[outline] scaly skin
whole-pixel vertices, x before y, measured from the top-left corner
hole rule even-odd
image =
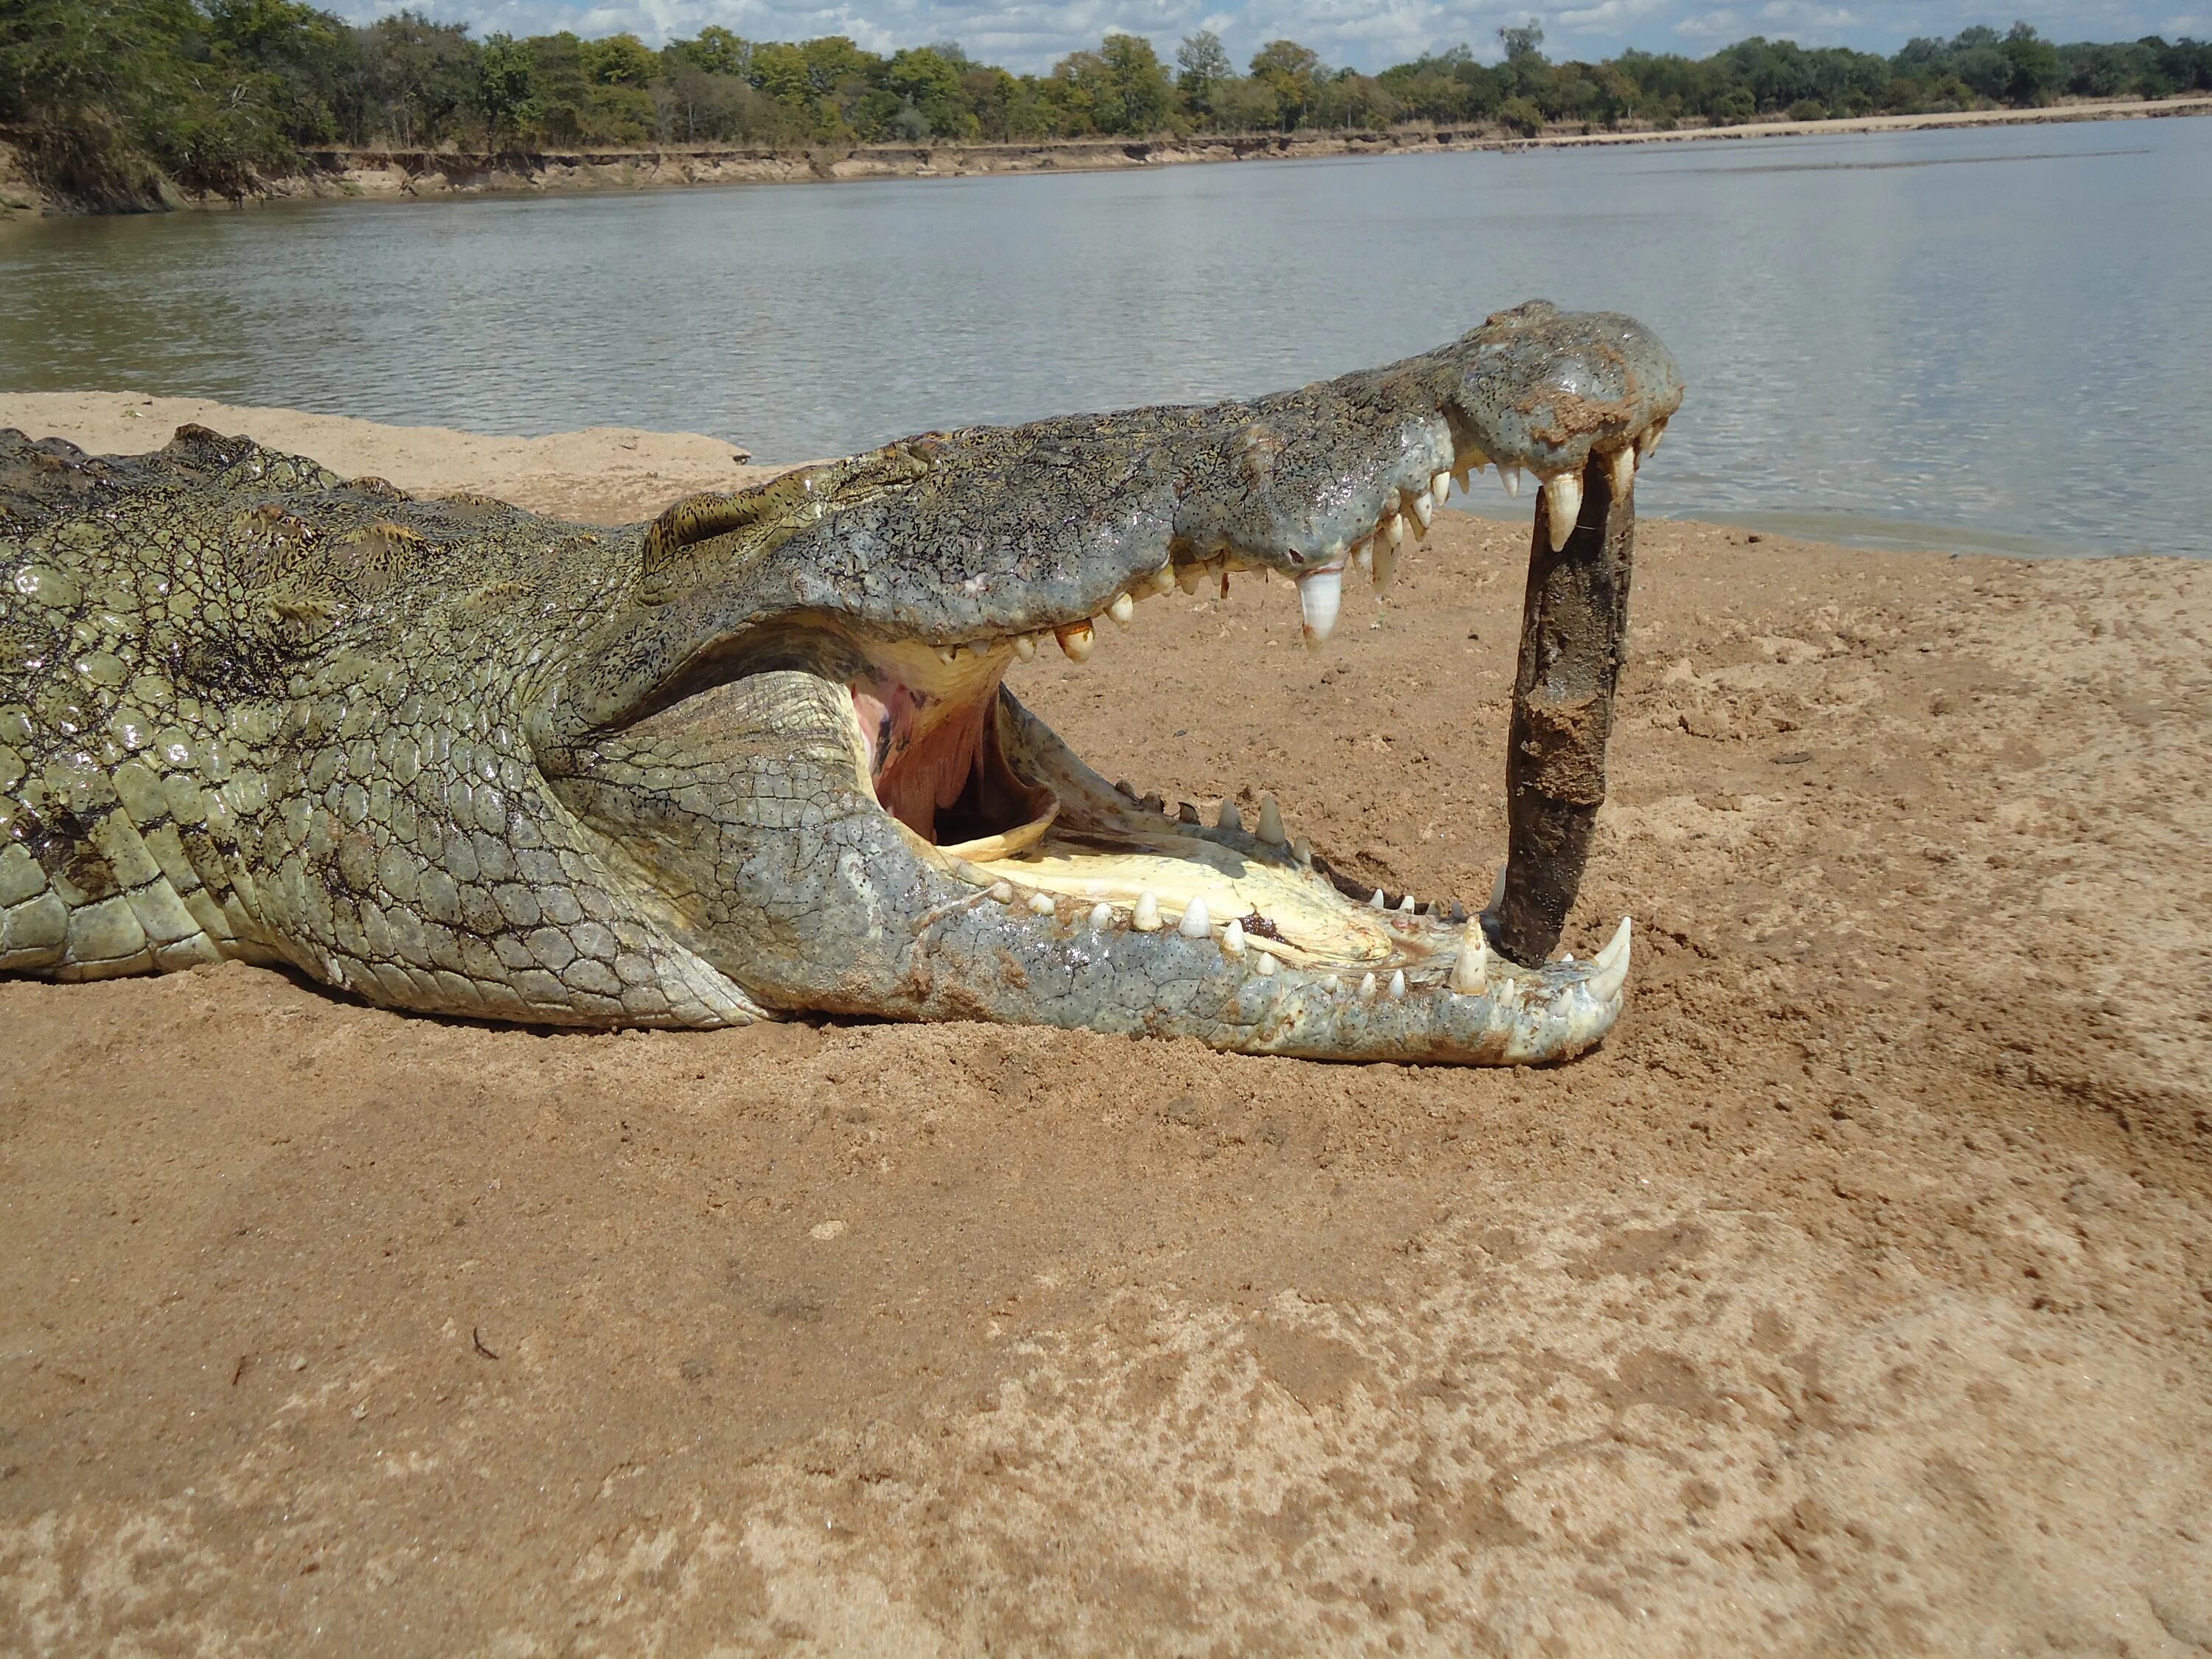
[[[1118,600],[1240,567],[1307,577],[1382,548],[1368,538],[1457,455],[1577,477],[1663,425],[1681,396],[1671,358],[1625,318],[1565,316],[1540,304],[1510,313],[1429,356],[1249,404],[1157,410],[922,437],[732,496],[693,497],[648,526],[607,532],[550,521],[484,499],[422,500],[192,428],[155,457],[101,460],[0,433],[0,971],[78,980],[173,969],[228,957],[290,963],[310,977],[394,1008],[552,1024],[714,1027],[803,1009],[902,1018],[980,1018],[1195,1036],[1221,1048],[1346,1058],[1525,1062],[1580,1053],[1618,1015],[1626,962],[1522,968],[1494,957],[1462,919],[1357,915],[1360,961],[1224,934],[1220,923],[1146,929],[1142,908],[1030,882],[1019,852],[952,835],[955,819],[997,835],[1056,799],[1056,834],[1268,879],[1285,905],[1346,909],[1309,856],[1237,827],[1171,826],[1101,781],[996,684],[1008,660],[1055,629],[1069,640]],[[1403,989],[1360,985],[1367,958]]]

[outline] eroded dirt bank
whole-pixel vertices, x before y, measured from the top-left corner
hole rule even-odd
[[[387,1016],[245,966],[85,988],[0,982],[0,1650],[56,1653],[1364,1652],[1545,1654],[2195,1654],[2212,1646],[2212,568],[2155,558],[2048,564],[1850,551],[1700,526],[1644,531],[1612,800],[1569,947],[1583,951],[1623,911],[1640,927],[1629,1014],[1601,1054],[1552,1072],[1336,1067],[1039,1030],[797,1025],[711,1036],[544,1036]],[[1358,601],[1322,655],[1303,652],[1288,589],[1243,581],[1228,601],[1156,602],[1089,664],[1020,670],[1022,693],[1107,772],[1211,805],[1225,787],[1274,789],[1294,827],[1387,885],[1480,897],[1502,842],[1501,744],[1525,532],[1449,514],[1376,613]],[[583,512],[599,466],[652,465],[582,447],[560,503]]]

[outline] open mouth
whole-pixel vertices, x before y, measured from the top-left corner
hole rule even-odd
[[[1493,978],[1528,973],[1492,953],[1464,908],[1362,886],[1288,831],[1271,796],[1250,817],[1226,800],[1211,824],[1194,808],[1104,780],[1022,706],[1002,684],[1010,666],[1055,647],[1075,663],[1088,661],[1103,624],[1133,625],[1140,603],[1171,593],[1216,589],[1225,598],[1232,575],[1270,569],[1230,550],[1182,548],[1155,572],[1116,592],[1101,615],[1020,633],[939,644],[878,641],[859,645],[861,663],[848,681],[858,781],[921,854],[1005,903],[1099,933],[1173,929],[1189,938],[1212,938],[1262,976],[1285,967],[1347,979],[1366,994],[1404,996],[1425,984],[1475,990]],[[1465,493],[1484,459],[1462,451],[1419,488],[1403,490],[1370,530],[1294,580],[1306,643],[1316,649],[1334,630],[1347,574],[1388,586],[1407,547],[1423,538],[1454,487]],[[1566,471],[1541,483],[1554,550],[1564,545],[1582,509],[1580,473]],[[1658,443],[1664,421],[1606,457],[1615,495],[1626,496],[1640,456]],[[1601,1000],[1615,994],[1628,963],[1625,926],[1589,988]],[[1519,494],[1519,470],[1498,468],[1508,495]]]

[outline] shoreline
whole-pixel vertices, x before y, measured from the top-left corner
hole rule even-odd
[[[2212,115],[2212,95],[2186,94],[2164,100],[2074,103],[2042,107],[1753,123],[1726,126],[1549,131],[1533,137],[1512,137],[1489,125],[1301,133],[1071,139],[988,143],[822,145],[799,149],[725,145],[664,145],[636,149],[590,147],[529,152],[447,152],[402,148],[328,148],[307,151],[303,171],[261,181],[255,191],[240,199],[177,191],[169,206],[204,210],[297,200],[431,198],[462,195],[594,191],[1127,170],[1136,167],[1481,151],[1500,152],[2063,124]],[[17,159],[0,143],[0,221],[77,212],[31,186]]]

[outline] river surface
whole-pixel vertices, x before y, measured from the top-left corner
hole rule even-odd
[[[394,203],[343,202],[132,220],[46,221],[0,228],[0,387],[135,389],[492,431],[540,433],[604,423],[714,433],[777,462],[844,453],[926,428],[1265,392],[1426,349],[1522,298],[1633,311],[1677,350],[1692,391],[1638,494],[1645,512],[1730,520],[1865,544],[2057,553],[2212,552],[2212,119],[2172,118],[2021,128],[1170,168],[1127,173]],[[1476,508],[1508,510],[1494,483],[1477,486]]]

